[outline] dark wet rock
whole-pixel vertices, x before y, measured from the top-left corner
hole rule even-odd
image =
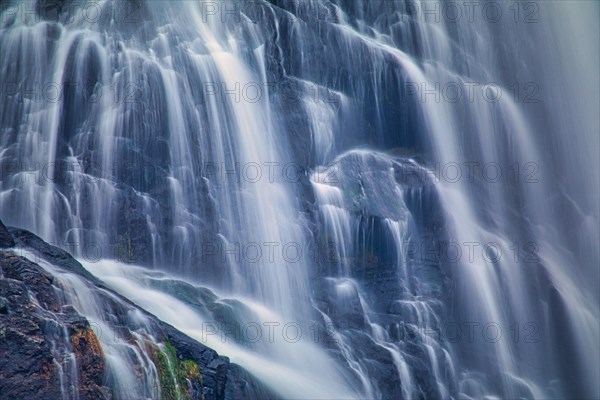
[[[111,311],[104,322],[125,338],[132,337],[137,327],[132,325],[129,316],[133,310],[145,316],[150,323],[147,327],[158,342],[163,344],[176,361],[179,385],[187,398],[208,400],[245,398],[256,395],[262,398],[275,398],[271,392],[240,367],[230,363],[227,357],[219,356],[215,351],[192,339],[113,292],[92,276],[67,252],[49,244],[27,231],[10,227],[6,232],[14,236],[16,247],[12,251],[0,250],[0,350],[0,392],[3,398],[53,400],[61,398],[61,384],[58,365],[68,363],[70,354],[75,355],[77,377],[70,376],[70,369],[64,367],[67,390],[77,390],[80,399],[111,399],[110,382],[105,381],[106,369],[103,350],[93,325],[64,300],[60,285],[52,274],[36,263],[18,254],[20,250],[35,260],[44,261],[83,278],[100,298],[104,308]],[[205,301],[210,301],[210,293],[189,293],[197,296],[202,295]]]
[[[412,149],[397,149],[388,154],[365,150],[352,151],[339,156],[321,175],[328,178],[329,182],[320,182],[338,188],[343,194],[343,202],[333,206],[345,208],[349,216],[355,242],[342,252],[334,250],[334,257],[327,259],[319,258],[319,267],[316,272],[314,289],[315,307],[329,318],[320,322],[320,341],[340,360],[344,360],[334,338],[327,334],[329,323],[345,338],[345,346],[350,346],[371,382],[376,382],[374,397],[398,398],[406,382],[402,382],[390,351],[395,345],[401,351],[411,373],[413,397],[419,399],[438,398],[442,396],[431,367],[426,339],[422,334],[437,329],[441,319],[448,272],[440,247],[445,243],[446,227],[433,175],[417,161],[418,157]],[[317,218],[315,237],[319,246],[335,241]],[[374,324],[378,325],[390,349],[380,345],[368,333]],[[436,352],[444,348],[443,338],[435,337],[441,347]],[[349,278],[331,278],[342,273]],[[404,256],[398,260],[399,249]],[[361,299],[369,306],[366,310]]]
[[[14,246],[15,244],[14,240],[12,236],[4,224],[0,221],[0,248],[9,248]]]
[[[317,295],[315,299],[317,303],[318,308],[331,317],[336,328],[345,329],[364,329],[366,324],[365,317],[365,312],[362,307],[358,292],[356,286],[351,280],[345,279],[340,279],[326,278],[319,281],[315,291]]]
[[[58,365],[64,361],[61,356],[67,354],[67,349],[71,344],[77,356],[78,367],[79,395],[81,399],[108,399],[107,388],[103,386],[104,362],[98,341],[87,320],[72,309],[62,310],[53,286],[53,277],[40,267],[26,259],[7,251],[0,251],[0,266],[2,274],[0,281],[0,295],[4,304],[4,311],[0,313],[0,390],[3,398],[53,400],[61,398],[61,386]],[[59,336],[55,327],[66,327],[70,339]]]
[[[277,397],[273,392],[263,387],[255,385],[255,380],[247,371],[235,364],[232,364],[228,370],[228,384],[226,385],[224,398],[228,400],[247,399],[258,399],[265,400],[276,399]]]
[[[78,375],[79,379],[78,386],[80,397],[94,399],[108,398],[108,387],[102,386],[105,368],[104,354],[98,339],[90,324],[84,317],[69,325],[69,331],[71,346],[74,353],[77,359]]]
[[[122,217],[117,222],[116,228],[117,232],[113,247],[114,255],[115,259],[128,263],[141,264],[145,264],[152,261],[152,252],[151,248],[152,238],[146,217],[140,203],[141,201],[133,190],[130,189],[126,191],[127,195],[120,205],[120,214]]]
[[[36,235],[26,230],[10,227],[9,231],[15,240],[18,252],[22,250],[28,250],[32,252],[37,259],[43,259],[61,267],[70,272],[80,275],[91,282],[98,284],[101,282],[83,268],[83,266],[66,251],[50,244],[49,244]]]

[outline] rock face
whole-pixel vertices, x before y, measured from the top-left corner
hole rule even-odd
[[[112,387],[103,347],[93,324],[67,302],[58,278],[37,263],[18,254],[24,250],[39,257],[40,261],[52,263],[66,273],[72,273],[82,278],[95,290],[94,294],[110,305],[111,314],[107,319],[115,324],[113,328],[135,345],[136,326],[127,326],[127,316],[136,311],[145,318],[153,338],[145,341],[145,349],[140,347],[138,351],[147,353],[157,372],[158,381],[154,383],[160,387],[160,399],[235,399],[248,397],[273,398],[272,394],[245,371],[217,353],[157,319],[106,288],[66,252],[48,244],[29,232],[13,228],[6,228],[0,223],[0,237],[5,248],[0,250],[0,358],[0,392],[3,398],[47,400],[61,399],[64,393],[67,398],[92,399],[117,399]],[[134,363],[133,367],[141,377],[143,366]],[[9,243],[17,246],[10,249],[6,248]]]
[[[66,327],[73,332],[79,328],[86,328],[86,321],[72,309],[61,310],[52,286],[53,278],[40,267],[9,251],[1,250],[0,255],[0,262],[2,277],[0,281],[0,349],[0,391],[4,398],[31,398],[52,400],[61,398],[61,385],[59,371],[57,364],[61,362],[51,349],[55,341],[50,328],[53,325]],[[103,397],[92,397],[103,392],[102,382],[103,362],[92,366],[99,373],[86,374],[85,391],[89,399]],[[86,369],[85,361],[89,361],[96,356],[88,352],[80,367]],[[80,350],[84,350],[85,344],[81,343]],[[34,289],[35,295],[30,294]]]
[[[185,26],[168,28],[173,41],[165,44],[174,63],[169,69],[182,78],[178,94],[183,105],[180,118],[184,121],[189,160],[178,159],[177,140],[172,134],[170,85],[158,64],[134,62],[119,54],[128,47],[108,45],[124,38],[140,49],[164,36],[163,26],[171,26],[170,11],[180,12],[178,4],[137,1],[110,2],[110,12],[102,12],[92,30],[110,39],[103,45],[89,47],[75,39],[71,56],[66,58],[61,76],[74,87],[65,88],[57,131],[53,189],[66,199],[53,205],[53,237],[87,246],[102,245],[102,254],[139,265],[160,265],[167,262],[176,273],[198,272],[204,281],[219,284],[226,280],[218,257],[203,257],[196,244],[205,241],[218,243],[224,231],[219,187],[222,182],[223,164],[232,169],[239,145],[216,145],[233,132],[217,116],[228,110],[229,96],[223,91],[211,95],[208,83],[221,81],[216,70],[199,75],[197,61],[185,49],[195,45],[193,40],[185,45],[174,41],[190,39]],[[269,115],[284,147],[290,147],[289,161],[299,168],[300,181],[304,172],[326,164],[335,153],[365,144],[380,150],[397,146],[416,147],[420,142],[420,109],[416,96],[402,96],[407,73],[395,55],[341,28],[339,10],[344,10],[356,25],[358,17],[379,28],[381,22],[402,51],[412,54],[413,40],[398,31],[404,23],[391,21],[398,16],[392,2],[360,3],[345,2],[269,0],[249,3],[233,2],[234,16],[227,15],[224,27],[248,54],[258,51],[264,54],[263,67],[255,69],[259,92],[269,96]],[[18,101],[3,115],[2,128],[6,130],[2,168],[8,180],[19,183],[3,197],[4,210],[16,210],[3,216],[6,223],[21,226],[37,232],[37,221],[44,217],[28,204],[44,204],[43,196],[31,203],[25,196],[21,175],[22,158],[36,152],[21,140],[27,134],[26,113],[31,112]],[[76,29],[66,25],[81,4],[60,0],[35,0],[28,17],[51,21],[42,36],[49,49],[39,46],[53,60],[64,30]],[[134,101],[119,101],[115,111],[123,123],[116,124],[110,140],[96,128],[106,115],[98,99],[109,97],[109,85],[99,65],[109,65],[116,70],[131,70],[136,75],[120,90],[133,92]],[[12,58],[22,58],[27,68],[13,69],[3,77],[6,82],[25,82],[32,73],[47,72],[50,80],[55,72],[40,63],[38,47],[11,46]],[[173,201],[177,187],[171,179],[179,168],[186,173],[185,203]],[[109,154],[103,154],[104,140],[119,142]],[[213,98],[220,109],[218,114],[211,112]],[[277,167],[277,175],[296,172]],[[213,7],[201,1],[196,8]],[[6,26],[19,23],[7,17]],[[66,219],[76,209],[78,218]],[[128,16],[117,21],[112,15]],[[114,160],[110,166],[103,164],[108,159]],[[320,138],[324,130],[332,133]]]
[[[443,314],[440,310],[449,277],[447,269],[435,248],[437,242],[445,238],[445,225],[432,177],[429,172],[413,159],[371,151],[350,151],[339,156],[327,168],[313,175],[317,212],[321,218],[317,222],[316,236],[323,244],[332,243],[333,256],[324,251],[314,278],[314,292],[315,306],[328,317],[328,322],[353,350],[372,382],[376,382],[373,397],[396,398],[401,393],[404,397],[423,399],[448,397],[439,390],[438,382],[446,383],[443,377],[436,376],[436,366],[444,363],[444,341],[432,334]],[[411,383],[397,373],[393,352],[395,344],[401,346],[403,360],[413,373]],[[368,333],[375,324],[385,342]],[[339,270],[347,270],[347,276],[339,277]],[[339,234],[348,226],[344,238]]]
[[[8,230],[0,220],[0,248],[8,248],[14,246],[14,240]]]
[[[78,361],[77,370],[79,381],[78,389],[82,398],[98,398],[107,397],[107,392],[102,385],[105,366],[103,350],[99,341],[96,335],[87,321],[84,319],[75,324],[71,325],[69,332],[71,346],[75,354]]]

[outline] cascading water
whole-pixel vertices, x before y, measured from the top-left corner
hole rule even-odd
[[[79,257],[86,268],[109,287],[182,332],[231,358],[283,398],[599,398],[599,231],[599,34],[593,28],[600,11],[594,2],[499,2],[465,3],[426,1],[155,1],[47,2],[42,0],[1,5],[0,217],[5,224],[28,229]],[[139,346],[111,342],[107,335],[101,342],[117,398],[160,397],[155,367]],[[80,280],[47,263],[41,266],[61,280],[66,301],[98,325],[108,311]],[[147,325],[135,319],[139,340],[152,340]],[[133,365],[144,365],[141,384],[129,372]],[[65,388],[64,398],[77,397]]]
[[[136,330],[143,333],[130,342],[122,333],[115,330],[107,323],[106,317],[110,312],[110,305],[96,295],[82,279],[76,275],[64,272],[44,260],[39,260],[36,254],[23,251],[22,255],[31,260],[38,262],[45,269],[58,279],[60,287],[65,289],[60,293],[64,303],[72,305],[87,318],[99,334],[99,340],[103,350],[109,373],[107,377],[114,397],[125,399],[152,398],[160,397],[160,391],[158,383],[158,373],[148,349],[148,344],[159,345],[152,337],[146,328],[146,322],[144,316],[139,314],[130,306],[129,324],[136,326]],[[64,386],[69,389],[63,391],[63,398],[78,398],[77,391],[72,389],[77,387],[76,381]],[[62,372],[66,379],[77,379],[77,374]],[[140,369],[144,372],[138,376],[132,366]],[[70,359],[74,360],[76,356],[70,355]],[[64,350],[57,354],[66,354]],[[77,368],[74,364],[71,368]]]

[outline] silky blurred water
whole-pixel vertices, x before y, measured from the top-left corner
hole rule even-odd
[[[5,224],[28,229],[77,255],[93,274],[146,310],[237,362],[281,396],[289,398],[561,398],[598,398],[599,349],[599,153],[598,3],[583,1],[458,3],[430,1],[305,1],[241,2],[168,1],[76,3],[69,9],[41,1],[3,4],[0,36],[2,103],[0,110],[0,214]],[[325,330],[324,337],[237,343],[219,340],[223,323],[315,326]],[[462,256],[434,262],[410,252],[416,247],[443,242],[457,243]],[[185,285],[211,289],[211,302],[197,308]],[[426,333],[450,326],[459,326],[467,341]],[[335,244],[332,263],[312,255],[327,243]],[[127,360],[114,359],[115,373],[126,368]]]

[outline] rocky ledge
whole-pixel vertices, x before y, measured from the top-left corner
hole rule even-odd
[[[69,304],[70,297],[65,294],[64,281],[43,266],[50,264],[59,272],[78,277],[93,294],[95,299],[101,299],[107,314],[104,321],[135,354],[146,354],[146,365],[132,357],[132,366],[140,380],[148,380],[148,371],[152,371],[147,397],[166,399],[206,399],[273,398],[273,394],[244,370],[213,350],[192,339],[110,290],[85,270],[69,253],[48,244],[30,232],[14,228],[6,228],[0,220],[0,391],[2,398],[52,400],[61,398],[98,399],[117,399],[122,397],[115,389],[103,347],[98,326],[79,312],[75,304]],[[143,329],[132,322],[132,312],[144,319]],[[27,254],[36,254],[35,262]]]

